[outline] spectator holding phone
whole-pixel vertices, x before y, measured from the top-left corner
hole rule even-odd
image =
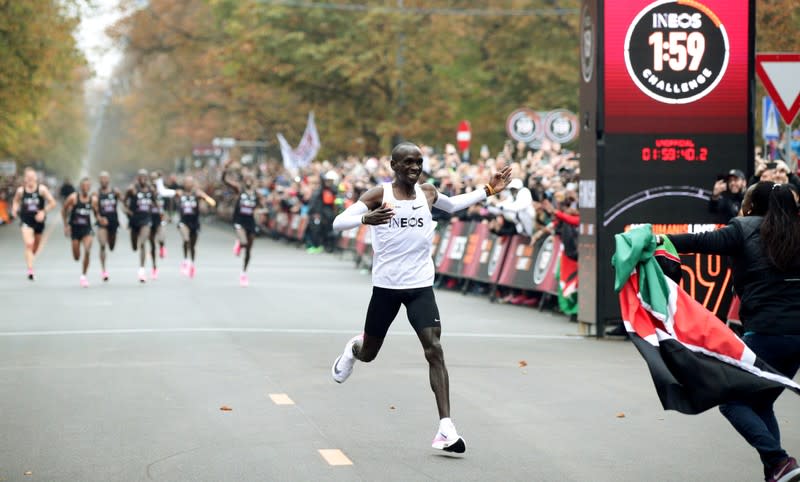
[[[719,177],[714,185],[711,198],[709,201],[709,211],[718,215],[718,222],[721,224],[727,224],[730,219],[737,216],[740,209],[746,187],[746,176],[741,170],[733,169],[726,174]]]

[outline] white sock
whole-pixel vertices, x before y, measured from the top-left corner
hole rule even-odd
[[[455,427],[450,417],[440,419],[440,423],[439,428],[440,432],[447,433],[456,433]]]

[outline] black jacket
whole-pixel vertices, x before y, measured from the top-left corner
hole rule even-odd
[[[718,215],[718,221],[722,224],[727,224],[730,220],[738,215],[744,197],[744,193],[733,194],[728,191],[724,191],[718,199],[710,199],[708,206],[710,212]]]
[[[763,250],[760,238],[760,229],[763,218],[758,216],[734,218],[729,225],[716,231],[697,234],[669,235],[670,239],[679,253],[705,253],[727,255],[731,257],[734,289],[741,299],[740,316],[746,331],[768,334],[787,335],[800,335],[800,262],[796,263],[788,272],[781,272],[769,262]]]

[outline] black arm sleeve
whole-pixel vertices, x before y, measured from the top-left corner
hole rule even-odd
[[[698,253],[728,255],[733,255],[739,252],[743,245],[743,238],[741,228],[734,222],[723,228],[709,232],[694,234],[668,235],[669,238],[679,253]]]

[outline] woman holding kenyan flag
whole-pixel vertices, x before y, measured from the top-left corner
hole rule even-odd
[[[768,206],[764,216],[753,215],[734,218],[728,226],[712,232],[696,234],[669,235],[669,239],[679,253],[704,253],[726,255],[731,257],[734,289],[741,299],[740,315],[745,329],[743,340],[759,359],[790,379],[796,375],[800,366],[800,218],[798,204],[798,194],[790,184],[759,183],[754,192],[768,190]],[[785,482],[800,480],[800,467],[795,459],[787,454],[780,444],[780,431],[773,407],[775,401],[782,392],[779,387],[754,393],[747,401],[733,401],[720,405],[720,410],[733,426],[760,455],[766,481]]]

